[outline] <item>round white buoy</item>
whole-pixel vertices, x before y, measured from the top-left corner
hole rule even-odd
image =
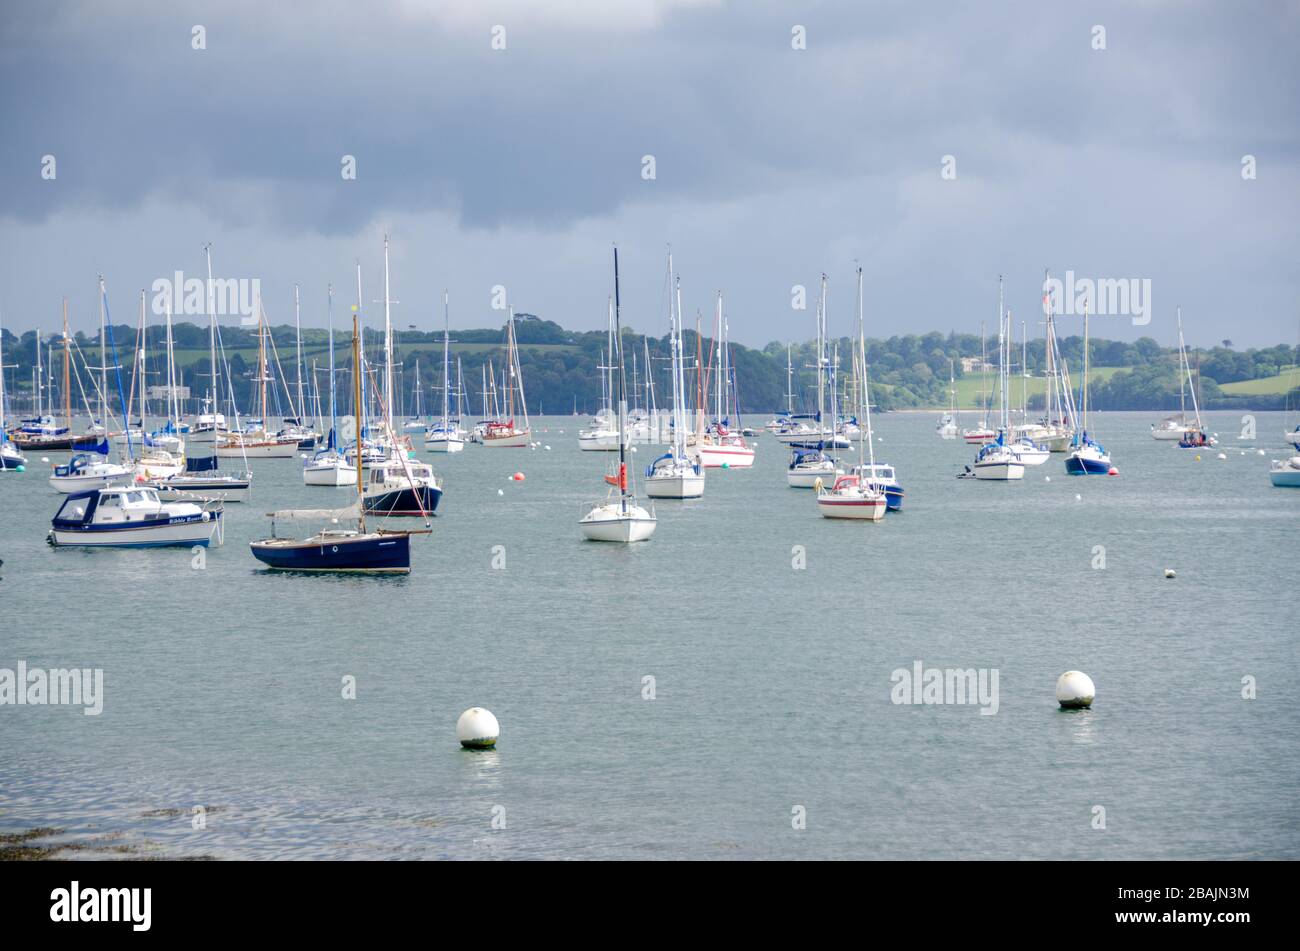
[[[550,445],[546,445],[543,447],[545,452],[546,451],[551,451],[551,447]]]
[[[499,724],[497,718],[489,711],[483,708],[473,707],[462,713],[457,722],[457,736],[463,747],[473,749],[485,749],[494,747],[499,737]]]
[[[1262,449],[1257,450],[1257,455],[1264,456],[1266,452]]]
[[[41,462],[45,463],[49,463],[50,461],[48,457],[41,457]]]
[[[1228,459],[1225,453],[1222,452],[1217,455],[1218,460],[1219,459],[1224,460]]]
[[[504,491],[502,489],[498,489],[498,495],[502,496],[504,495]]]
[[[1051,477],[1049,476],[1045,476],[1044,479],[1045,482],[1049,482],[1051,481]]]
[[[1167,567],[1164,571],[1164,577],[1167,579],[1174,579],[1176,576],[1176,570]]]
[[[1082,498],[1081,494],[1076,493],[1076,501],[1080,501],[1083,499]]]
[[[1095,696],[1095,686],[1090,677],[1081,671],[1067,671],[1059,677],[1056,687],[1056,698],[1063,709],[1076,709],[1090,707]]]
[[[636,446],[632,446],[631,448],[630,446],[630,450],[633,454],[637,452],[637,448]]]

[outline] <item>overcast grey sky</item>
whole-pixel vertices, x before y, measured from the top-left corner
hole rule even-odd
[[[0,315],[8,329],[55,328],[65,294],[77,329],[97,326],[96,274],[104,272],[116,321],[133,321],[140,289],[178,269],[199,277],[208,240],[218,277],[259,278],[272,321],[291,319],[293,282],[301,283],[305,324],[323,325],[326,282],[333,281],[344,306],[354,298],[353,259],[361,258],[368,320],[379,316],[382,232],[392,233],[395,321],[430,328],[441,325],[441,288],[450,288],[453,326],[492,326],[491,287],[505,285],[511,305],[578,329],[604,327],[612,241],[620,245],[626,322],[640,330],[665,332],[664,255],[671,242],[689,315],[723,289],[733,338],[751,345],[812,336],[812,310],[791,310],[791,287],[829,273],[831,329],[851,330],[854,258],[865,266],[869,334],[978,329],[996,320],[999,273],[1016,320],[1037,321],[1043,268],[1090,277],[1151,279],[1154,315],[1149,327],[1114,317],[1093,330],[1104,337],[1174,339],[1173,308],[1181,303],[1189,341],[1260,345],[1295,341],[1300,320],[1300,4],[1289,2],[958,3],[716,2],[709,0],[406,0],[396,3],[6,3],[0,15]],[[342,156],[356,156],[356,180],[340,176]],[[42,179],[42,156],[55,155],[57,178]],[[806,50],[791,49],[794,26],[806,28]],[[941,178],[943,156],[955,156],[956,179]],[[505,27],[505,50],[491,49],[494,25]],[[205,27],[206,49],[192,49],[193,26]],[[656,178],[644,180],[642,156],[654,155]],[[1256,178],[1242,178],[1244,155],[1255,156]],[[1105,50],[1093,49],[1096,25],[1105,28]]]

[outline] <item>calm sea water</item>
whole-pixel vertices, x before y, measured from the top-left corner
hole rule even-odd
[[[1150,414],[1106,414],[1095,425],[1122,475],[1070,479],[1059,456],[1012,485],[955,480],[974,450],[933,436],[933,415],[892,415],[877,420],[879,458],[897,466],[907,490],[906,511],[873,525],[821,520],[809,493],[784,486],[785,451],[764,434],[752,471],[710,472],[704,500],[660,503],[653,541],[627,548],[583,542],[576,524],[586,501],[601,495],[606,455],[578,452],[575,418],[534,421],[545,450],[483,450],[432,458],[447,490],[431,536],[414,542],[413,574],[401,579],[302,577],[264,573],[246,549],[272,508],[346,504],[347,490],[305,489],[294,460],[256,462],[254,502],[229,506],[226,542],[196,571],[189,551],[53,551],[42,541],[59,502],[41,466],[0,478],[0,666],[103,667],[106,698],[100,717],[69,707],[0,707],[0,833],[50,826],[63,831],[39,841],[85,846],[68,857],[126,854],[268,858],[1205,858],[1300,857],[1300,707],[1295,702],[1298,491],[1270,487],[1267,458],[1282,456],[1283,415],[1259,413],[1257,442],[1239,442],[1239,416],[1208,414],[1223,444],[1199,455],[1149,438]],[[927,667],[994,668],[999,674],[999,712],[987,717],[974,705],[894,705],[890,673],[919,661]],[[463,752],[454,737],[457,715],[474,704],[494,710],[503,731],[497,751]],[[1092,711],[1059,712],[1052,691],[1065,669],[1086,670],[1099,691]],[[1245,676],[1257,679],[1258,699],[1241,699]],[[192,829],[193,806],[206,807],[206,829]],[[340,696],[346,675],[357,678],[357,699]],[[495,545],[505,546],[505,570],[491,568]],[[794,545],[806,550],[806,569],[792,568]],[[806,829],[791,827],[796,805],[806,810]],[[1105,807],[1106,829],[1092,828],[1096,805]],[[654,677],[655,700],[643,699],[643,677]]]

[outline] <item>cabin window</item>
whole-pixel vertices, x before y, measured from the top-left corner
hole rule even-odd
[[[102,495],[99,503],[99,507],[104,508],[118,507],[120,504],[120,498],[118,494]]]

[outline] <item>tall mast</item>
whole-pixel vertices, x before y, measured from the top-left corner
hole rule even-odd
[[[210,410],[213,415],[213,425],[216,430],[216,416],[219,404],[218,397],[216,348],[216,317],[212,299],[212,267],[211,262],[210,243],[204,245],[207,269],[207,283],[205,287],[205,306],[209,316],[210,332],[210,387],[209,391],[210,405]]]
[[[328,441],[330,448],[336,448],[337,439],[335,371],[333,323],[332,308],[333,298],[332,282],[327,287],[328,302],[327,306],[329,331],[328,338],[328,345],[331,433]]]
[[[139,342],[139,348],[137,357],[139,377],[139,396],[141,401],[140,412],[141,427],[143,431],[147,414],[147,333],[145,297],[146,293],[142,288],[141,295],[141,303],[138,338]],[[124,427],[130,428],[129,413],[124,412]]]
[[[674,414],[673,422],[674,430],[674,461],[678,462],[685,457],[685,408],[684,404],[685,394],[681,317],[681,302],[680,281],[678,277],[675,285],[676,313],[674,324]]]
[[[305,419],[305,405],[303,395],[303,379],[302,374],[303,356],[301,336],[299,284],[295,282],[294,287],[295,313],[296,341],[297,363],[298,423],[301,427]]]
[[[824,272],[821,276],[821,283],[817,311],[817,353],[818,413],[817,417],[818,435],[820,440],[823,432],[825,405],[825,373],[826,363],[825,356],[827,276]]]
[[[70,356],[69,352],[70,344],[68,329],[67,306],[67,298],[65,297],[62,304],[64,352],[63,366],[64,386],[64,417],[67,425],[71,430],[72,422],[70,403]]]
[[[352,353],[354,406],[361,406],[361,379],[362,375],[359,330],[359,304],[353,315]],[[361,438],[359,410],[356,410],[357,428],[355,462],[359,517],[359,528],[361,532],[365,531],[364,483],[362,470],[363,466],[363,455]],[[358,287],[360,280],[358,263]]]
[[[390,300],[389,263],[389,239],[386,233],[384,239],[384,286],[385,330],[385,387],[384,394],[385,414],[389,419],[393,419],[392,382],[392,364],[393,360],[391,310],[391,304],[399,302]]]
[[[866,443],[868,458],[871,467],[870,472],[874,473],[874,443],[870,415],[870,401],[866,376],[863,288],[863,270],[860,264],[857,270],[858,309],[859,349],[860,372],[862,381],[860,394],[866,435],[859,445],[859,462],[861,466],[863,450],[862,442]]]
[[[621,335],[621,309],[617,247],[614,249],[615,331],[615,345],[617,356],[618,380],[617,397],[618,407],[619,455],[619,472],[620,504],[622,513],[627,513],[626,444],[625,432],[626,396],[624,389],[624,377]]]
[[[100,338],[101,357],[100,361],[101,383],[101,422],[106,434],[108,427],[108,415],[107,366],[106,332],[105,291],[103,279],[101,275],[99,280],[100,300],[100,315],[101,319]],[[64,328],[65,342],[67,338],[66,315],[66,302],[65,300]]]
[[[793,373],[791,355],[791,345],[787,342],[787,415],[793,415],[793,394],[792,390],[793,378]]]
[[[1086,434],[1088,430],[1088,301],[1084,299],[1083,304],[1083,430]]]
[[[364,397],[365,389],[365,382],[359,363],[354,355],[352,367],[353,376],[360,378],[354,387],[354,399],[355,435],[358,457],[362,451],[363,422],[366,415],[366,409]],[[362,296],[361,277],[361,268],[359,258],[356,263],[357,289],[357,303],[354,309],[354,348],[360,348],[361,340],[358,329],[360,325]]]
[[[176,392],[174,366],[174,347],[172,327],[172,314],[169,300],[166,310],[165,323],[165,334],[167,358],[167,373],[168,395],[167,401],[169,422],[179,422],[179,412],[176,400]],[[143,403],[142,405],[141,420],[144,424]]]
[[[449,291],[444,288],[444,334],[443,347],[444,355],[442,428],[445,436],[449,425],[449,405],[450,373],[449,350]]]

